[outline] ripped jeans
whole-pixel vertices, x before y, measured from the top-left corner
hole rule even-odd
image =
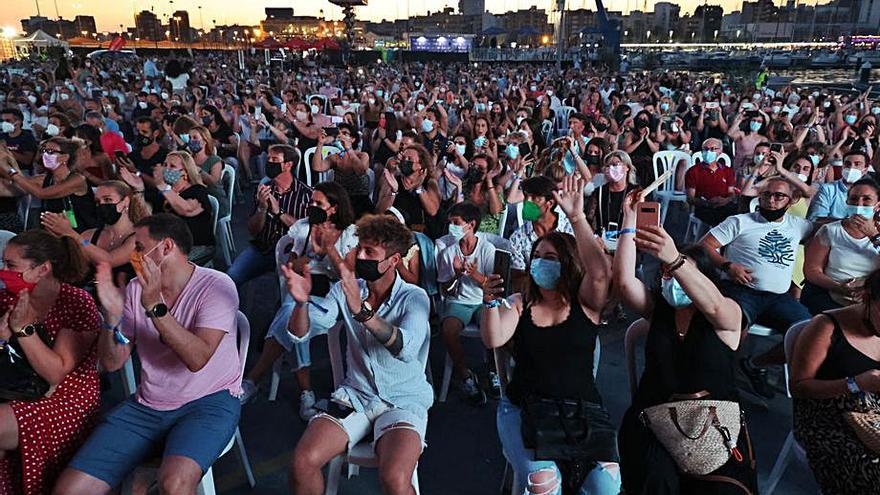
[[[562,495],[561,474],[554,461],[533,461],[533,452],[525,447],[522,441],[520,408],[510,402],[507,398],[503,397],[498,406],[497,413],[497,428],[504,455],[512,467],[514,473],[515,493],[521,493],[525,495]],[[578,495],[617,495],[621,488],[621,482],[618,464],[601,462],[587,475]]]

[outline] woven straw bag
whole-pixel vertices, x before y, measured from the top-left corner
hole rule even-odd
[[[844,416],[847,422],[854,431],[859,439],[867,448],[875,453],[880,454],[880,413],[876,412],[865,413],[855,412],[845,412]]]
[[[742,462],[742,455],[736,447],[741,430],[742,420],[739,403],[728,401],[702,400],[683,400],[661,404],[645,409],[640,416],[642,421],[654,434],[674,460],[683,473],[694,475],[705,475],[713,472],[728,462],[731,456]]]

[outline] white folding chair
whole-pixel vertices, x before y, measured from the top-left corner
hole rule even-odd
[[[571,114],[577,110],[573,107],[569,106],[562,106],[556,113],[556,120],[555,125],[556,133],[556,137],[561,137],[567,134],[569,129],[569,118]]]
[[[360,467],[371,468],[378,468],[378,460],[369,441],[361,441],[347,452],[333,458],[328,467],[328,473],[324,495],[337,495],[343,466],[348,465],[348,477],[358,475]],[[339,386],[344,378],[344,365],[340,339],[344,323],[340,322],[328,330],[328,352],[330,356],[334,387]],[[416,495],[420,494],[418,475],[418,463],[412,474],[412,482]]]
[[[279,293],[282,300],[286,287],[286,281],[279,268],[288,261],[289,247],[294,243],[294,239],[284,234],[279,240],[275,248],[275,254],[276,266],[279,267],[278,272]],[[268,401],[275,401],[280,383],[281,372],[283,369],[286,355],[282,354],[273,364]]]
[[[650,322],[644,318],[640,318],[631,324],[626,331],[624,341],[624,348],[627,365],[628,379],[631,397],[634,398],[638,387],[638,373],[636,359],[636,347],[639,341],[647,336],[650,326]]]
[[[807,465],[806,453],[803,448],[797,441],[794,436],[793,431],[790,431],[775,461],[767,481],[767,486],[761,491],[768,495],[772,495],[776,488],[791,460],[793,456],[804,465]],[[797,339],[810,320],[805,320],[792,325],[786,333],[784,339],[784,348],[786,359],[784,367],[786,391],[787,396],[791,398],[789,378],[789,366]]]
[[[311,187],[313,186],[312,179],[312,174],[311,161],[316,149],[314,146],[305,151],[303,158],[297,166],[296,169],[296,177],[299,178],[300,174],[300,166],[306,166],[305,170],[306,184]],[[340,150],[334,146],[329,146],[325,145],[323,148],[325,154],[325,158],[330,155],[339,153],[343,150]],[[327,174],[327,172],[319,172],[319,177],[322,174]]]
[[[248,319],[241,311],[237,311],[237,339],[240,364],[239,383],[243,380],[245,365],[248,351],[250,335],[250,325]],[[249,484],[252,489],[256,484],[252,469],[238,425],[235,432],[218,458],[229,452],[235,445]],[[197,488],[198,495],[216,495],[212,468],[209,468],[203,476]],[[124,388],[127,392],[136,390],[135,377],[133,371],[132,357],[129,357],[124,366],[122,379]],[[123,483],[122,494],[131,495],[133,490],[130,474]]]
[[[544,137],[545,141],[548,146],[553,140],[553,122],[549,120],[544,120],[541,125],[541,132]]]
[[[307,97],[306,102],[308,102],[308,105],[312,105],[311,104],[312,99],[316,98],[322,101],[321,108],[322,106],[322,113],[326,115],[330,115],[329,100],[325,95],[319,94],[312,94]]]
[[[688,169],[692,164],[691,155],[684,151],[676,150],[669,151],[657,151],[652,157],[654,176],[659,177],[668,170],[674,171],[669,178],[654,192],[654,196],[661,204],[661,225],[665,225],[665,220],[669,210],[670,202],[687,202],[687,196],[685,191],[676,189],[676,183],[679,164],[684,161]]]
[[[215,234],[218,244],[221,248],[226,265],[230,267],[235,256],[236,251],[231,223],[234,200],[234,192],[236,177],[235,169],[226,163],[223,168],[221,175],[221,182],[229,204],[229,212],[218,219]]]

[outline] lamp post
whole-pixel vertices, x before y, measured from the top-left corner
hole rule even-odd
[[[673,42],[673,38],[674,30],[670,30],[669,33],[669,42],[671,43]]]

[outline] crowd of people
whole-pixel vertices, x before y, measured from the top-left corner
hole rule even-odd
[[[870,441],[880,414],[880,190],[874,170],[880,170],[880,101],[867,92],[835,92],[807,86],[770,87],[730,75],[677,72],[613,73],[603,69],[501,64],[415,63],[333,66],[301,61],[288,70],[218,53],[185,58],[68,57],[0,65],[0,227],[5,231],[0,282],[0,486],[4,494],[95,494],[112,492],[149,456],[160,452],[159,492],[191,493],[235,433],[241,413],[280,358],[294,365],[301,418],[309,423],[289,463],[290,491],[302,495],[324,493],[323,465],[365,439],[372,443],[385,493],[411,494],[435,396],[426,374],[432,328],[451,359],[455,386],[474,408],[496,400],[498,436],[518,494],[657,494],[758,493],[756,458],[740,396],[773,397],[767,373],[788,362],[796,437],[824,494],[874,494],[880,475],[880,453]],[[608,416],[595,375],[601,364],[598,337],[614,318],[625,321],[629,312],[646,330],[645,367],[621,425]],[[256,361],[242,371],[238,345],[239,291],[267,272],[287,281]],[[346,340],[345,376],[325,402],[311,386],[309,341],[337,325]],[[102,415],[100,374],[121,369],[134,353],[141,364],[136,393]],[[790,353],[780,344],[761,354],[746,355],[743,344],[755,324],[795,339]],[[490,356],[488,376],[470,369],[461,339],[475,325]],[[249,239],[232,239],[218,221],[244,208]],[[656,192],[647,189],[668,170],[673,175]]]

